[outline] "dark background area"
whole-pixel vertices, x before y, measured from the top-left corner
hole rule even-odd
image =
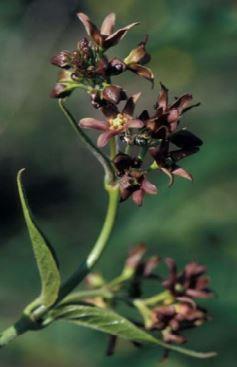
[[[138,110],[154,104],[160,80],[169,87],[174,96],[190,91],[202,105],[185,116],[184,123],[202,137],[205,143],[200,153],[186,160],[183,165],[191,171],[195,179],[193,184],[180,179],[171,190],[167,186],[167,178],[154,174],[151,180],[159,186],[160,196],[146,199],[142,208],[138,209],[129,201],[121,205],[117,224],[105,255],[96,268],[109,278],[117,274],[129,248],[142,240],[147,243],[151,254],[175,257],[180,267],[192,259],[208,265],[213,287],[217,294],[216,299],[204,302],[214,319],[202,327],[188,333],[191,340],[189,346],[201,350],[216,350],[220,356],[213,360],[201,361],[173,354],[165,366],[180,367],[197,366],[234,367],[236,363],[237,298],[236,287],[237,282],[236,205],[236,107],[237,1],[209,0],[185,1],[171,0],[122,0],[113,3],[109,1],[43,0],[0,0],[0,67],[1,73],[0,94],[0,270],[0,325],[2,329],[16,320],[23,306],[36,296],[39,286],[38,276],[17,195],[16,175],[19,168],[26,167],[25,184],[32,210],[58,252],[63,276],[69,274],[90,249],[99,231],[106,206],[106,198],[102,185],[102,172],[97,163],[78,141],[58,108],[56,101],[48,97],[56,78],[56,69],[49,64],[50,57],[62,49],[73,49],[84,31],[76,17],[76,11],[85,11],[98,24],[109,11],[116,11],[119,27],[138,20],[142,25],[134,28],[114,51],[116,56],[123,57],[149,32],[150,38],[148,48],[153,57],[151,64],[157,79],[155,91],[151,91],[149,83],[128,74],[114,79],[131,93],[143,91],[143,99],[138,105]],[[105,358],[106,335],[62,323],[40,332],[27,334],[0,352],[0,367],[55,367],[77,366],[100,367],[130,365],[155,367],[159,365],[161,351],[155,347],[146,347],[140,350],[135,349],[126,342],[120,341],[116,355],[111,358]],[[94,111],[88,102],[88,97],[81,92],[75,92],[69,103],[77,118],[94,115]]]

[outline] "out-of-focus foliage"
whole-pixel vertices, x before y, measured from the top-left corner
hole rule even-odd
[[[149,50],[153,57],[151,66],[155,72],[157,81],[161,80],[178,95],[189,90],[202,105],[188,114],[184,123],[205,140],[200,155],[188,158],[185,164],[195,177],[194,185],[180,179],[172,189],[167,188],[166,179],[154,173],[153,181],[161,188],[158,198],[146,198],[143,207],[138,209],[128,202],[121,205],[119,219],[108,249],[97,268],[112,276],[121,265],[128,249],[142,239],[150,246],[150,250],[165,256],[175,257],[181,265],[190,260],[197,260],[208,265],[217,298],[209,302],[213,320],[194,332],[191,346],[205,350],[217,350],[220,356],[214,360],[201,362],[173,354],[167,364],[168,367],[207,366],[236,366],[236,356],[237,295],[236,286],[237,243],[235,237],[237,216],[235,203],[237,175],[235,171],[237,127],[235,120],[236,105],[237,11],[236,1],[208,0],[191,1],[165,0],[150,1],[138,0],[102,1],[50,0],[2,0],[0,4],[1,87],[0,112],[0,265],[1,269],[0,292],[0,328],[15,320],[22,306],[34,297],[38,279],[18,200],[15,178],[19,168],[26,167],[26,188],[33,210],[48,236],[57,247],[64,275],[71,271],[86,254],[97,235],[105,208],[105,196],[102,186],[102,172],[89,153],[80,145],[57,107],[57,103],[48,97],[56,77],[54,68],[49,65],[49,58],[61,49],[72,49],[82,34],[82,28],[75,16],[77,9],[86,12],[98,23],[107,12],[116,11],[119,26],[141,19],[141,25],[135,28],[117,48],[117,56],[124,56],[146,33],[150,34]],[[137,367],[158,365],[161,355],[157,346],[138,350],[121,341],[115,358],[105,358],[106,337],[101,334],[61,323],[39,333],[28,333],[7,348],[0,351],[0,367],[11,367],[51,366],[64,367],[71,365],[92,366],[120,366],[134,363]],[[127,74],[120,79],[131,93],[143,90],[144,101],[138,105],[138,110],[148,104],[152,108],[158,87],[153,92],[145,81]],[[76,91],[70,104],[78,119],[95,113],[84,94]]]

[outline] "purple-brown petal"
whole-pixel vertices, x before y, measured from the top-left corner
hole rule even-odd
[[[139,43],[137,47],[130,52],[128,56],[124,59],[124,62],[129,65],[130,64],[134,64],[132,63],[143,65],[149,62],[151,58],[150,54],[146,51],[145,46],[148,40],[148,37],[146,36],[145,40]]]
[[[181,149],[173,151],[170,152],[170,155],[174,162],[177,162],[189,156],[198,152],[199,150],[199,148],[197,147],[190,149]]]
[[[111,35],[114,29],[115,25],[116,17],[115,13],[111,13],[107,15],[103,21],[100,31],[102,35]]]
[[[107,130],[106,122],[102,121],[92,118],[82,118],[79,123],[80,127],[86,128],[90,128],[98,130],[103,131]]]
[[[145,110],[140,114],[139,119],[140,119],[145,122],[146,121],[150,119],[150,118],[149,114],[147,110]]]
[[[132,116],[134,112],[135,106],[135,105],[137,101],[141,95],[141,93],[136,93],[138,94],[135,94],[128,99],[124,108],[122,112],[130,116]]]
[[[68,88],[67,84],[61,83],[56,83],[53,89],[50,94],[50,97],[55,98],[64,98],[70,95],[72,91],[72,89],[70,88]]]
[[[152,82],[153,85],[154,79],[154,75],[152,71],[148,68],[142,65],[135,63],[131,63],[133,64],[129,64],[127,67],[129,70],[146,79]]]
[[[103,94],[103,98],[112,103],[117,104],[121,101],[126,99],[126,94],[121,87],[114,85],[112,85],[105,88],[104,87]]]
[[[187,108],[188,104],[192,101],[193,98],[191,94],[186,94],[182,96],[175,101],[170,108],[173,109],[178,109],[180,114],[181,112],[182,114],[183,109]]]
[[[71,66],[71,53],[68,51],[62,51],[58,53],[51,58],[51,62],[52,64],[61,68],[66,68]]]
[[[91,36],[94,41],[94,42],[100,46],[102,46],[103,41],[103,37],[102,37],[98,28],[94,25],[86,14],[82,13],[78,13],[77,15],[80,20],[83,24],[85,28],[88,35]]]
[[[114,164],[118,171],[124,173],[124,171],[128,169],[132,166],[133,160],[129,155],[122,153],[118,153],[115,157],[113,161]]]
[[[177,108],[173,108],[171,109],[170,110],[168,114],[167,119],[167,120],[169,124],[177,124],[177,122],[180,116],[179,110]],[[174,129],[176,128],[172,128],[172,131],[176,130]]]
[[[147,250],[145,244],[141,243],[132,249],[129,253],[128,257],[126,261],[126,266],[130,267],[131,268],[136,269]]]
[[[193,289],[189,289],[186,291],[186,295],[193,298],[203,298],[203,299],[212,297],[212,294],[205,291]]]
[[[161,83],[161,88],[160,93],[158,99],[157,105],[158,108],[162,108],[163,111],[167,111],[166,110],[168,106],[168,90],[161,82],[160,85]]]
[[[139,189],[132,193],[132,199],[135,204],[139,206],[141,206],[143,202],[143,200],[145,193],[142,189]]]
[[[106,38],[103,43],[103,47],[106,49],[107,49],[114,46],[119,43],[120,40],[125,36],[128,31],[129,30],[135,26],[139,24],[139,22],[135,22],[125,27],[120,29],[114,33],[107,37]]]
[[[195,135],[189,131],[185,129],[183,129],[171,135],[170,139],[172,143],[181,148],[189,148],[198,147],[202,145],[203,144],[202,140]]]
[[[130,119],[127,124],[127,128],[142,128],[144,125],[144,123],[139,119]]]
[[[183,178],[187,179],[191,181],[193,181],[193,177],[192,176],[189,172],[184,169],[180,167],[175,168],[173,171],[172,169],[172,174]]]
[[[157,187],[145,178],[144,179],[142,183],[142,187],[141,185],[142,188],[147,194],[156,195],[158,191],[157,192]]]
[[[103,113],[107,119],[116,118],[116,116],[117,116],[119,112],[117,106],[112,103],[108,102],[106,105],[101,107],[100,110]]]
[[[97,140],[97,145],[100,149],[101,148],[107,145],[107,144],[111,138],[115,135],[117,134],[115,133],[110,131],[106,131],[99,135],[99,136]]]
[[[194,261],[189,263],[185,266],[185,276],[188,277],[195,276],[193,277],[198,277],[204,274],[207,270],[206,266],[205,266]]]
[[[108,73],[111,75],[118,75],[125,71],[127,67],[126,67],[125,63],[121,60],[117,58],[113,58],[109,63],[108,68]]]
[[[145,277],[149,277],[152,273],[153,271],[159,263],[161,259],[160,258],[159,256],[154,256],[150,258],[145,262],[144,271],[144,275]]]

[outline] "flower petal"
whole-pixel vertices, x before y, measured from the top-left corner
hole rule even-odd
[[[167,111],[166,110],[168,106],[168,89],[161,83],[160,82],[161,88],[160,93],[158,99],[157,108],[162,108],[163,111]]]
[[[125,266],[133,269],[136,270],[142,259],[147,250],[146,245],[142,243],[132,248],[132,249],[129,253]]]
[[[114,46],[119,43],[120,40],[125,36],[128,31],[129,30],[135,26],[139,24],[139,22],[135,22],[125,27],[120,29],[106,38],[104,41],[103,46],[106,50],[107,49]]]
[[[132,199],[135,204],[139,206],[141,206],[143,202],[143,200],[145,193],[142,189],[139,189],[132,193]]]
[[[142,110],[144,111],[140,114],[139,119],[145,122],[146,121],[150,119],[149,113],[148,110]]]
[[[111,35],[114,29],[115,25],[116,17],[115,13],[111,12],[113,13],[108,14],[103,21],[102,25],[100,30],[102,35]]]
[[[160,262],[161,258],[158,256],[152,256],[154,257],[150,257],[145,263],[144,270],[144,275],[145,277],[149,277],[151,276],[153,271]]]
[[[117,135],[113,132],[109,131],[105,131],[104,133],[100,134],[97,140],[97,146],[101,148],[107,145],[107,144],[111,138],[115,135]]]
[[[129,70],[146,79],[152,82],[153,85],[154,79],[154,75],[152,71],[148,68],[139,64],[135,63],[131,64],[130,63],[127,67]]]
[[[189,131],[185,129],[183,129],[171,135],[170,139],[172,143],[181,148],[191,148],[200,146],[203,144],[202,140],[195,135]]]
[[[125,100],[127,97],[125,91],[120,87],[115,85],[111,85],[103,89],[103,98],[112,103],[117,104],[122,100]]]
[[[110,119],[111,118],[116,118],[116,116],[117,116],[119,112],[117,106],[113,104],[108,102],[106,105],[101,107],[100,110],[106,117],[106,118]]]
[[[176,100],[170,108],[173,109],[173,108],[178,109],[179,113],[182,113],[183,109],[185,109],[191,101],[193,98],[191,94],[186,94],[182,96]]]
[[[87,128],[97,129],[98,130],[103,131],[107,130],[106,122],[102,121],[92,118],[82,118],[79,123],[80,127]]]
[[[119,173],[124,173],[126,170],[132,166],[133,160],[130,156],[124,153],[118,153],[115,157],[113,161],[114,164]]]
[[[157,187],[145,178],[142,183],[142,188],[145,192],[145,193],[153,195],[156,195],[158,192]]]
[[[171,124],[176,123],[178,120],[180,116],[179,110],[176,108],[172,108],[169,112],[167,118],[168,123]]]
[[[61,68],[69,68],[71,65],[71,53],[68,51],[62,51],[58,53],[51,58],[51,64],[52,64]]]
[[[56,83],[53,89],[50,94],[50,97],[55,98],[64,98],[70,95],[74,88],[76,87],[71,87],[66,83]]]
[[[192,176],[189,172],[184,169],[180,167],[175,168],[173,171],[172,169],[172,174],[183,178],[187,179],[191,181],[193,181],[193,177]]]
[[[78,17],[83,24],[85,28],[88,35],[91,36],[95,43],[101,46],[103,42],[103,38],[100,33],[99,29],[92,23],[89,17],[85,14],[80,12],[80,13],[77,14]]]
[[[143,65],[149,62],[151,58],[150,54],[148,54],[145,48],[146,44],[148,40],[148,36],[146,36],[144,41],[140,42],[136,48],[132,50],[129,54],[124,60],[125,64],[129,65],[130,64],[138,64]]]
[[[138,94],[135,94],[128,99],[126,104],[122,112],[130,116],[132,116],[134,112],[135,106],[135,105],[137,101],[141,95],[141,93],[136,93]]]
[[[130,128],[141,128],[145,125],[144,124],[140,119],[130,119],[127,124],[127,127]]]

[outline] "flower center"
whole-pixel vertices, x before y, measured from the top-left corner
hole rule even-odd
[[[120,113],[114,118],[109,120],[109,121],[110,128],[117,130],[123,128],[128,121],[127,117],[124,114]]]

